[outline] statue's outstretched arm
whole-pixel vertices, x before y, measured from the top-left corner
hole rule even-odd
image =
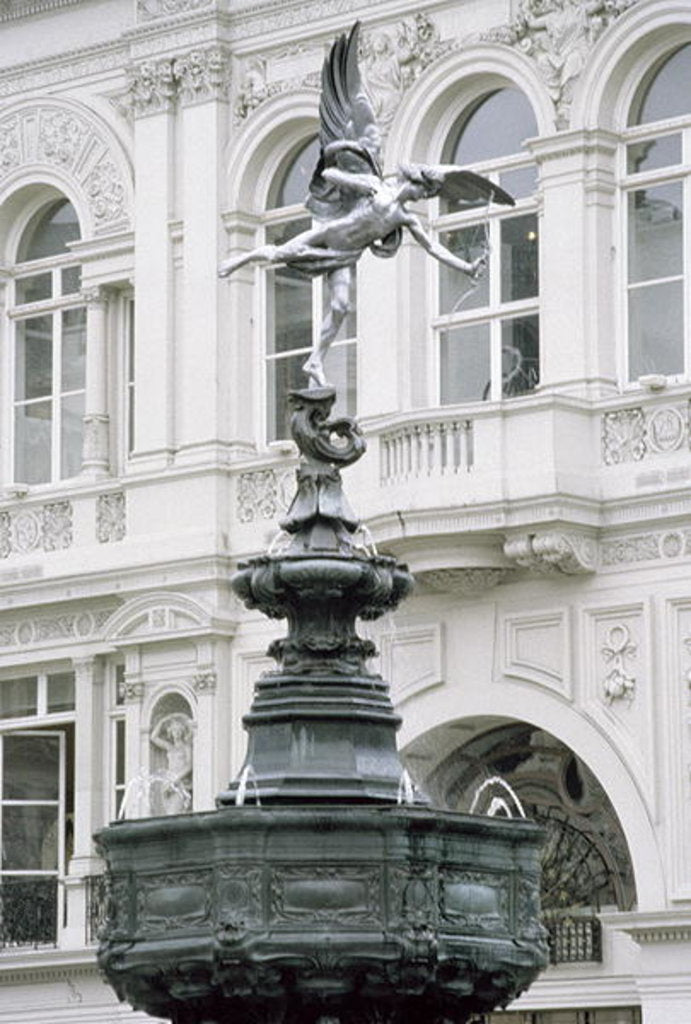
[[[372,175],[364,174],[360,172],[355,173],[342,170],[334,167],[323,169],[322,177],[339,187],[343,187],[355,192],[366,195],[371,195],[375,193],[380,184],[379,179]]]
[[[471,262],[464,260],[457,256],[428,236],[417,218],[411,215],[410,219],[406,221],[406,225],[417,242],[431,255],[439,261],[472,277],[476,277],[486,265],[486,254]]]

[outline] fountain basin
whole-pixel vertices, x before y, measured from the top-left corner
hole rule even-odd
[[[231,1020],[310,1024],[325,1016],[343,1023],[384,1021],[399,1024],[413,1020],[463,1022],[473,1013],[508,1003],[530,984],[547,960],[543,929],[539,922],[539,828],[526,820],[477,817],[413,806],[330,806],[225,807],[213,812],[114,823],[96,837],[109,869],[110,907],[98,954],[100,967],[119,997],[136,1008],[181,1024],[223,1024]]]

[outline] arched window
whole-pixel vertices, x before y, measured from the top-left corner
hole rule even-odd
[[[82,271],[70,252],[69,243],[80,238],[79,222],[73,204],[61,197],[42,207],[29,221],[22,234],[18,247],[14,278],[13,302],[10,314],[14,323],[13,368],[13,402],[14,414],[13,479],[18,482],[37,484],[74,476],[81,470],[86,358],[86,311],[80,293]]]
[[[320,328],[327,296],[321,279],[312,280],[294,268],[284,266],[264,270],[266,309],[265,333],[267,441],[289,437],[286,397],[290,390],[306,387],[309,379],[301,370]],[[270,190],[268,208],[265,218],[265,243],[282,244],[311,225],[303,204],[319,153],[319,145],[316,137],[294,151],[277,174]],[[344,320],[339,333],[326,358],[326,376],[337,389],[336,414],[354,415],[356,399],[356,316],[354,308]],[[351,295],[355,300],[355,283]]]
[[[630,110],[625,149],[624,192],[626,205],[627,297],[627,354],[626,379],[633,382],[648,374],[679,376],[689,372],[689,347],[685,339],[685,306],[688,301],[688,277],[685,273],[684,219],[688,217],[689,162],[691,158],[691,44],[677,50],[655,66],[642,82]]]
[[[523,140],[538,133],[531,105],[518,89],[507,87],[482,96],[464,113],[451,132],[443,156],[444,162],[458,164],[491,178],[515,198],[516,208],[444,203],[437,226],[440,242],[464,259],[472,260],[481,255],[486,242],[490,250],[487,271],[475,288],[462,273],[442,265],[439,269],[439,297],[435,328],[439,337],[440,403],[445,404],[508,398],[531,391],[539,381],[538,255],[538,228],[535,193],[537,181],[536,168],[522,148]]]

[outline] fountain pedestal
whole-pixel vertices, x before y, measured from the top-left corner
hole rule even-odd
[[[283,524],[288,542],[282,554],[255,559],[239,567],[232,585],[248,606],[288,621],[288,636],[270,646],[278,667],[260,678],[246,723],[249,736],[247,760],[241,776],[220,795],[214,812],[115,823],[96,837],[108,865],[110,903],[98,963],[120,997],[139,1009],[179,1024],[318,1024],[463,1024],[472,1013],[508,1003],[530,983],[548,958],[539,918],[539,829],[529,822],[458,814],[431,809],[421,796],[401,804],[402,767],[394,745],[398,723],[383,680],[365,668],[374,646],[356,635],[356,618],[375,618],[396,606],[413,584],[407,570],[390,558],[367,553],[355,544],[358,524],[342,494],[339,468],[361,456],[365,444],[353,420],[328,420],[335,392],[319,389],[293,393],[292,431],[303,455],[296,496]]]

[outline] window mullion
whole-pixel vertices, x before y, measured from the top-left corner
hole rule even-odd
[[[59,480],[61,476],[60,455],[60,442],[62,426],[61,422],[62,408],[61,396],[62,344],[62,311],[54,311],[53,316],[53,368],[52,383],[53,429],[51,443],[51,481]]]

